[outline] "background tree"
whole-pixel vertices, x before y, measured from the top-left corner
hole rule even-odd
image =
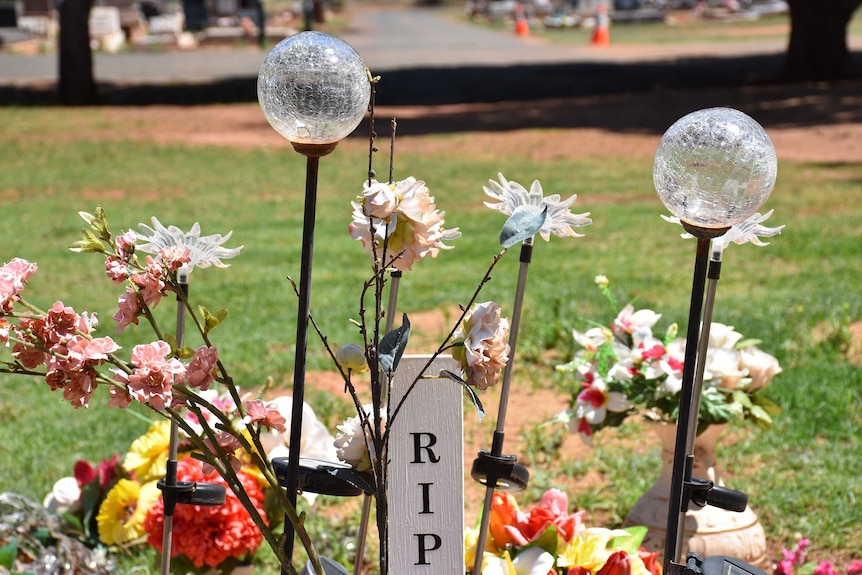
[[[92,0],[62,0],[58,5],[60,26],[59,39],[59,99],[62,104],[76,106],[98,104],[98,95],[94,78],[88,23]]]
[[[848,77],[851,73],[852,61],[847,42],[848,26],[855,10],[862,4],[862,0],[788,0],[791,19],[791,31],[784,72],[785,78],[793,81],[820,80],[834,80]]]

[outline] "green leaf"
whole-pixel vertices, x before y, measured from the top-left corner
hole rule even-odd
[[[204,332],[208,333],[214,329],[224,321],[228,313],[226,309],[221,309],[214,313],[210,312],[208,309],[201,305],[198,309],[200,314],[204,321]]]
[[[447,370],[443,370],[442,374],[456,382],[460,383],[476,408],[479,421],[483,419],[485,415],[485,411],[482,403],[478,396],[471,386],[457,374]]]
[[[14,562],[17,556],[17,538],[12,538],[9,543],[2,547],[0,547],[0,566],[10,570],[13,568]]]
[[[758,426],[763,429],[770,429],[772,425],[772,420],[769,414],[764,409],[756,405],[751,408],[749,413],[750,415]]]
[[[188,347],[183,347],[178,349],[176,353],[180,359],[189,359],[193,358],[195,354],[195,349]]]
[[[748,409],[751,409],[753,406],[752,402],[748,394],[743,391],[737,390],[733,392],[733,401],[739,404]]]
[[[517,244],[534,236],[538,233],[545,221],[547,212],[547,205],[541,213],[525,211],[517,212],[508,218],[503,227],[500,236],[500,243],[502,247],[509,248]]]
[[[769,398],[761,395],[753,395],[751,398],[754,405],[758,406],[771,416],[775,416],[781,414],[783,410],[780,405]]]
[[[379,362],[383,372],[389,374],[396,370],[406,348],[408,342],[411,329],[411,325],[407,315],[403,313],[401,326],[388,333],[382,338],[379,348]]]
[[[82,253],[105,253],[104,243],[91,231],[86,229],[82,229],[82,240],[77,241],[72,243],[68,248],[72,251]]]
[[[644,526],[634,526],[623,529],[630,534],[626,536],[619,536],[612,539],[609,543],[608,549],[620,549],[625,551],[631,555],[636,555],[648,531],[648,527]]]
[[[78,531],[83,532],[84,530],[84,526],[79,517],[71,513],[66,512],[61,515],[66,522],[74,529]]]
[[[539,547],[553,556],[556,557],[559,538],[555,525],[548,525],[539,537],[530,542],[529,544],[524,546],[524,549],[531,547]]]

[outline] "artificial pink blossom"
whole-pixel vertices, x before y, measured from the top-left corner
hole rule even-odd
[[[453,356],[460,361],[468,383],[480,389],[485,389],[497,383],[502,369],[506,366],[510,349],[507,340],[509,329],[508,319],[501,317],[501,308],[497,302],[483,302],[475,305],[465,316],[461,325],[454,335],[454,342],[463,344],[454,348]]]
[[[241,445],[236,437],[226,432],[221,432],[216,435],[216,443],[223,449],[227,456],[228,461],[235,472],[239,471],[242,467],[242,462],[235,456],[235,452],[241,448]],[[217,448],[207,437],[204,442],[207,449],[214,454],[219,452]],[[203,473],[208,475],[214,471],[214,467],[204,461],[202,468]]]
[[[25,283],[33,276],[37,269],[36,265],[20,258],[15,258],[0,267],[0,311],[11,312],[13,303],[18,300]]]
[[[170,245],[171,246],[166,246],[159,251],[159,256],[167,269],[170,271],[177,271],[182,265],[191,262],[191,250],[188,246]]]
[[[126,280],[130,277],[131,273],[127,264],[123,261],[113,256],[107,256],[105,266],[107,275],[114,283],[118,284]]]
[[[132,374],[128,376],[128,390],[130,395],[140,402],[148,404],[156,410],[163,410],[172,403],[172,389],[176,377],[181,377],[185,371],[184,365],[177,358],[166,359],[171,352],[170,347],[165,341],[158,341],[154,343],[134,346],[131,357],[131,363],[135,368]]]
[[[123,260],[128,261],[131,256],[134,252],[136,237],[135,233],[131,231],[126,232],[126,233],[116,236],[115,240],[117,249],[117,255]]]
[[[202,346],[196,350],[193,358],[187,366],[184,383],[190,387],[205,391],[215,379],[214,373],[218,360],[218,351],[216,347],[212,346]]]
[[[109,391],[110,398],[108,402],[108,406],[111,407],[127,408],[131,404],[134,399],[125,387],[122,388],[115,385],[111,385]],[[113,379],[117,380],[117,376]]]
[[[113,319],[118,323],[116,333],[120,333],[125,327],[131,324],[138,325],[138,316],[143,312],[140,303],[136,290],[131,286],[127,286],[126,291],[118,300],[118,311],[114,314]]]
[[[80,321],[78,314],[70,306],[65,306],[61,301],[57,301],[48,312],[46,318],[45,325],[47,340],[51,343],[56,343],[70,336],[76,332]]]
[[[155,308],[164,296],[166,292],[166,269],[163,264],[155,262],[151,256],[146,257],[147,264],[146,271],[132,276],[132,282],[139,288],[139,292],[145,304],[151,308]]]
[[[97,384],[94,378],[95,372],[91,370],[73,372],[63,388],[63,397],[72,404],[73,407],[78,408],[87,407],[90,400],[95,391]]]
[[[20,362],[22,366],[28,369],[34,369],[45,363],[47,359],[47,355],[43,352],[28,345],[21,343],[17,343],[12,346],[12,355]]]
[[[277,431],[282,433],[286,431],[285,418],[280,412],[277,405],[273,402],[265,403],[261,400],[258,399],[245,402],[245,406],[247,414],[243,420],[245,424],[260,422],[263,426]]]

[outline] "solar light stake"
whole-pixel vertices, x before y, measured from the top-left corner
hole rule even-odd
[[[164,506],[164,519],[162,543],[162,552],[160,560],[160,575],[169,575],[170,571],[172,540],[173,518],[176,502],[176,492],[169,490],[163,490]],[[169,441],[169,450],[166,468],[165,485],[174,488],[177,484],[178,444],[178,423],[171,417]],[[181,297],[177,296],[176,330],[175,335],[178,349],[183,346],[185,331],[185,307]],[[180,287],[187,299],[189,287],[187,274],[181,271],[178,276],[178,282]]]
[[[514,360],[527,277],[528,267],[532,259],[533,238],[529,238],[522,243],[520,258],[520,266],[509,336],[509,359],[503,374],[498,415],[490,454],[482,449],[474,463],[471,475],[487,485],[476,547],[476,554],[472,573],[480,575],[494,493],[500,481],[505,479],[505,486],[512,490],[521,490],[526,486],[529,475],[525,468],[516,464],[514,456],[504,456],[502,452],[505,435],[504,431],[507,414],[507,406],[512,374],[514,370]],[[482,471],[477,473],[479,467]]]
[[[697,244],[685,352],[664,554],[664,572],[669,575],[703,575],[763,573],[756,568],[731,557],[715,556],[702,561],[696,554],[689,554],[685,564],[679,563],[679,553],[682,546],[686,512],[690,501],[700,505],[710,504],[734,511],[743,511],[748,503],[744,493],[714,486],[712,482],[691,477],[694,461],[693,446],[697,428],[700,402],[716,286],[720,269],[721,249],[716,248],[709,271],[710,286],[705,306],[704,301],[710,241],[723,235],[735,225],[753,215],[771,194],[777,171],[777,160],[773,145],[761,126],[742,112],[728,108],[711,108],[691,113],[677,121],[665,132],[656,151],[653,175],[655,187],[662,202],[681,222],[687,232],[697,238]]]
[[[259,102],[266,119],[274,129],[291,143],[296,151],[306,157],[306,178],[298,310],[297,315],[293,400],[288,467],[285,483],[288,500],[295,508],[299,478],[299,463],[310,306],[311,277],[319,159],[332,152],[338,142],[354,130],[366,113],[370,97],[369,73],[363,61],[352,47],[330,34],[310,31],[296,34],[281,41],[266,57],[259,72],[257,88]],[[292,556],[294,541],[294,527],[286,517],[284,551],[287,558]]]
[[[671,561],[677,561],[683,533],[681,526],[685,516],[688,500],[683,498],[683,483],[691,478],[691,469],[694,458],[689,456],[689,438],[696,433],[697,418],[692,416],[695,393],[695,375],[697,364],[701,319],[703,308],[710,240],[725,233],[727,229],[709,229],[699,228],[683,223],[687,231],[697,238],[696,258],[694,270],[685,351],[679,413],[673,463],[671,488],[668,511],[668,522],[664,554],[665,570]]]

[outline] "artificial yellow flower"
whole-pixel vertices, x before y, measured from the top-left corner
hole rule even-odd
[[[133,473],[136,479],[143,484],[165,477],[170,438],[170,422],[166,420],[160,420],[152,423],[147,433],[134,441],[124,459],[123,466],[126,471]]]
[[[558,566],[565,567],[579,566],[594,573],[604,565],[613,551],[608,549],[608,544],[614,537],[630,535],[627,531],[601,528],[588,528],[581,532],[570,541],[558,556]]]
[[[108,493],[99,508],[97,523],[100,540],[107,545],[119,545],[139,538],[146,534],[142,525],[148,510],[161,495],[155,481],[142,485],[136,481],[127,479],[120,479]]]

